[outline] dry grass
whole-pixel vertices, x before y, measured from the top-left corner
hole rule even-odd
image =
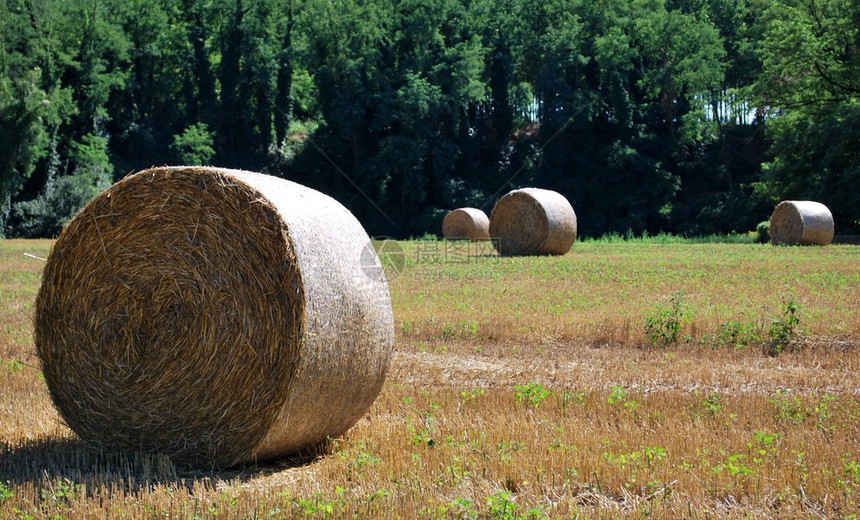
[[[391,284],[399,337],[388,381],[367,416],[320,456],[212,474],[175,465],[162,458],[92,452],[81,446],[59,421],[35,366],[7,369],[9,360],[33,361],[27,320],[41,265],[21,252],[45,253],[46,243],[1,243],[0,262],[6,269],[2,284],[2,333],[0,386],[0,517],[215,518],[363,517],[368,518],[564,518],[846,518],[857,511],[860,488],[860,347],[858,247],[774,248],[768,246],[581,244],[568,256],[548,258],[517,258],[442,256],[437,243],[404,243],[408,266]],[[801,305],[799,329],[786,350],[775,357],[763,355],[759,345],[720,342],[719,327],[727,323],[771,325],[782,317],[789,297]],[[653,344],[644,331],[645,317],[668,307],[669,298],[680,290],[694,315],[683,323],[679,341]]]

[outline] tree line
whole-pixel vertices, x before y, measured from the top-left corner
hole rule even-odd
[[[668,232],[692,235],[751,231],[781,199],[814,199],[831,207],[840,233],[860,227],[860,0],[266,0],[0,0],[0,231],[8,236],[52,236],[93,195],[129,173],[162,164],[207,164],[266,172],[322,190],[348,206],[372,234],[402,237],[438,232],[444,212],[462,205],[490,209],[497,198],[515,187],[538,186],[562,192],[574,204],[582,234]]]

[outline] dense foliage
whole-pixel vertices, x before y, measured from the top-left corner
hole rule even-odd
[[[780,198],[812,198],[830,206],[843,233],[860,226],[860,5],[857,0],[559,0],[339,0],[0,0],[0,231],[12,236],[51,236],[97,191],[127,174],[155,164],[207,164],[263,171],[316,187],[345,203],[373,234],[405,236],[438,231],[444,211],[467,204],[489,210],[501,193],[528,184],[558,190],[574,203],[582,234],[660,232],[696,234],[752,231]]]

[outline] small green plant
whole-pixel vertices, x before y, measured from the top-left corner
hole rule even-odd
[[[562,411],[566,411],[568,407],[572,404],[577,404],[581,405],[585,403],[584,402],[585,394],[573,392],[563,391],[561,395],[562,401]]]
[[[478,331],[479,325],[477,320],[461,320],[460,324],[461,330],[461,334],[465,337],[472,339],[478,339]]]
[[[723,408],[722,398],[715,392],[711,392],[708,397],[698,402],[698,405],[691,405],[692,416],[697,419],[708,418],[715,417]]]
[[[646,324],[645,331],[648,336],[652,346],[675,344],[679,339],[682,325],[693,315],[693,311],[691,307],[683,301],[683,291],[678,291],[671,297],[669,309],[658,304],[653,315],[645,317]]]
[[[794,395],[789,391],[776,391],[777,397],[769,401],[777,408],[777,418],[784,421],[787,421],[793,424],[798,424],[806,420],[808,415],[806,408],[803,402],[799,397]]]
[[[611,387],[611,393],[608,399],[608,404],[620,406],[627,409],[634,410],[640,405],[635,399],[630,399],[627,390],[621,385]]]
[[[564,442],[565,432],[564,428],[552,422],[545,420],[541,421],[541,423],[546,429],[552,439],[552,443],[548,446],[550,450],[554,450],[575,451],[579,449],[576,446],[568,445]]]
[[[308,516],[316,515],[325,516],[329,516],[342,511],[345,504],[345,499],[341,497],[334,499],[330,499],[321,493],[315,493],[309,498],[295,498],[290,502],[296,513]]]
[[[488,503],[490,510],[490,518],[507,519],[515,518],[517,511],[517,507],[512,500],[512,493],[509,491],[503,491],[499,490],[494,496],[488,497]]]
[[[666,459],[667,453],[664,448],[656,447],[645,447],[645,448],[627,453],[622,453],[616,454],[605,452],[603,454],[604,459],[618,464],[623,467],[627,465],[644,468],[652,466]]]
[[[497,444],[497,453],[502,461],[506,463],[510,463],[512,459],[512,455],[517,452],[526,448],[526,445],[518,441],[514,440],[515,441],[502,441]]]
[[[753,454],[753,462],[760,463],[767,457],[773,457],[776,453],[776,446],[779,441],[783,437],[783,433],[769,433],[761,431],[754,431],[755,438],[755,442],[748,442],[748,448]]]
[[[480,517],[480,513],[476,508],[473,501],[469,499],[461,497],[459,497],[452,502],[458,512],[458,518],[465,520],[476,520]]]
[[[509,490],[504,491],[500,490],[494,495],[487,498],[489,509],[489,514],[486,518],[502,520],[543,520],[549,518],[546,513],[542,508],[538,507],[531,508],[526,511],[522,511],[520,507],[514,502],[513,493]]]
[[[11,373],[17,372],[23,370],[23,363],[16,359],[6,362],[6,367],[8,372]]]
[[[552,391],[546,388],[542,385],[534,382],[530,382],[526,385],[516,385],[515,388],[518,392],[514,395],[518,401],[525,404],[537,407],[548,397],[552,395]]]
[[[476,388],[466,391],[462,391],[460,394],[464,403],[473,403],[480,397],[486,394],[486,390],[483,388]]]
[[[0,504],[1,504],[14,495],[9,486],[8,482],[4,482],[0,481]]]
[[[414,321],[412,320],[404,320],[401,325],[401,330],[403,334],[410,334],[413,332],[414,328]]]
[[[350,468],[350,472],[354,471],[357,476],[361,477],[366,466],[373,466],[379,463],[380,459],[374,454],[376,447],[371,439],[360,439],[359,440],[349,443],[343,451],[337,453],[338,456],[349,462]]]
[[[826,394],[822,396],[820,401],[814,407],[813,411],[817,419],[817,426],[823,431],[831,431],[835,430],[835,425],[830,424],[830,420],[833,415],[833,413],[829,406],[832,402],[836,400],[836,397]]]
[[[69,507],[72,500],[74,500],[78,493],[81,489],[81,485],[75,484],[72,480],[65,479],[55,483],[48,482],[46,487],[41,490],[41,499],[52,504],[59,509],[64,509]]]
[[[785,303],[781,318],[775,319],[772,322],[769,333],[771,341],[766,344],[764,348],[764,353],[769,356],[773,357],[778,355],[788,349],[795,351],[799,348],[791,342],[801,331],[798,327],[800,323],[800,319],[799,315],[802,308],[793,298],[789,298]]]
[[[732,476],[740,475],[744,476],[753,474],[754,470],[746,463],[748,457],[743,454],[730,455],[724,462],[722,462],[714,467],[714,471],[718,473],[727,469]]]
[[[448,337],[461,337],[469,339],[480,339],[478,333],[479,323],[475,320],[460,320],[460,322],[456,324],[452,323],[446,324],[443,330],[443,336]]]
[[[766,243],[770,241],[770,237],[769,233],[770,223],[768,219],[759,223],[756,227],[756,243]]]
[[[751,344],[754,344],[760,341],[761,328],[759,324],[752,322],[747,322],[731,321],[726,323],[721,324],[716,332],[703,339],[703,343],[709,344],[713,347],[729,347],[737,349],[741,349]]]
[[[844,479],[839,479],[838,485],[843,491],[847,495],[853,494],[860,486],[860,463],[852,457],[845,457],[841,459],[843,466],[843,473]]]
[[[408,412],[414,413],[417,417],[418,421],[409,416],[406,417],[407,430],[411,433],[412,441],[413,445],[425,445],[432,449],[437,443],[436,438],[436,411],[442,406],[425,396],[429,409],[426,411],[419,410],[413,403],[413,397],[408,397],[404,398],[402,408]]]
[[[443,336],[448,337],[453,337],[457,335],[457,326],[454,324],[446,324],[444,327],[443,332]]]

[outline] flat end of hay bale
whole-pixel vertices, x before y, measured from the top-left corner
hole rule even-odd
[[[455,209],[449,212],[445,217],[442,224],[443,238],[450,240],[459,240],[482,241],[489,240],[489,219],[483,211],[476,208],[467,207]]]
[[[504,256],[541,255],[564,255],[572,248],[577,236],[577,220],[576,215],[569,201],[558,192],[537,188],[524,188],[509,192],[496,203],[491,213],[489,230],[494,244],[499,253]]]
[[[779,203],[775,208],[769,220],[769,230],[770,240],[773,245],[828,245],[833,242],[834,230],[834,223],[831,211],[823,204],[813,201],[793,201],[787,200]]]
[[[162,453],[193,464],[225,467],[256,459],[283,456],[343,432],[365,413],[381,388],[393,343],[393,323],[386,281],[362,275],[358,260],[369,237],[353,217],[331,198],[294,183],[255,173],[219,168],[153,168],[125,178],[94,199],[64,229],[49,255],[35,307],[35,342],[51,397],[67,424],[84,439],[100,447]]]

